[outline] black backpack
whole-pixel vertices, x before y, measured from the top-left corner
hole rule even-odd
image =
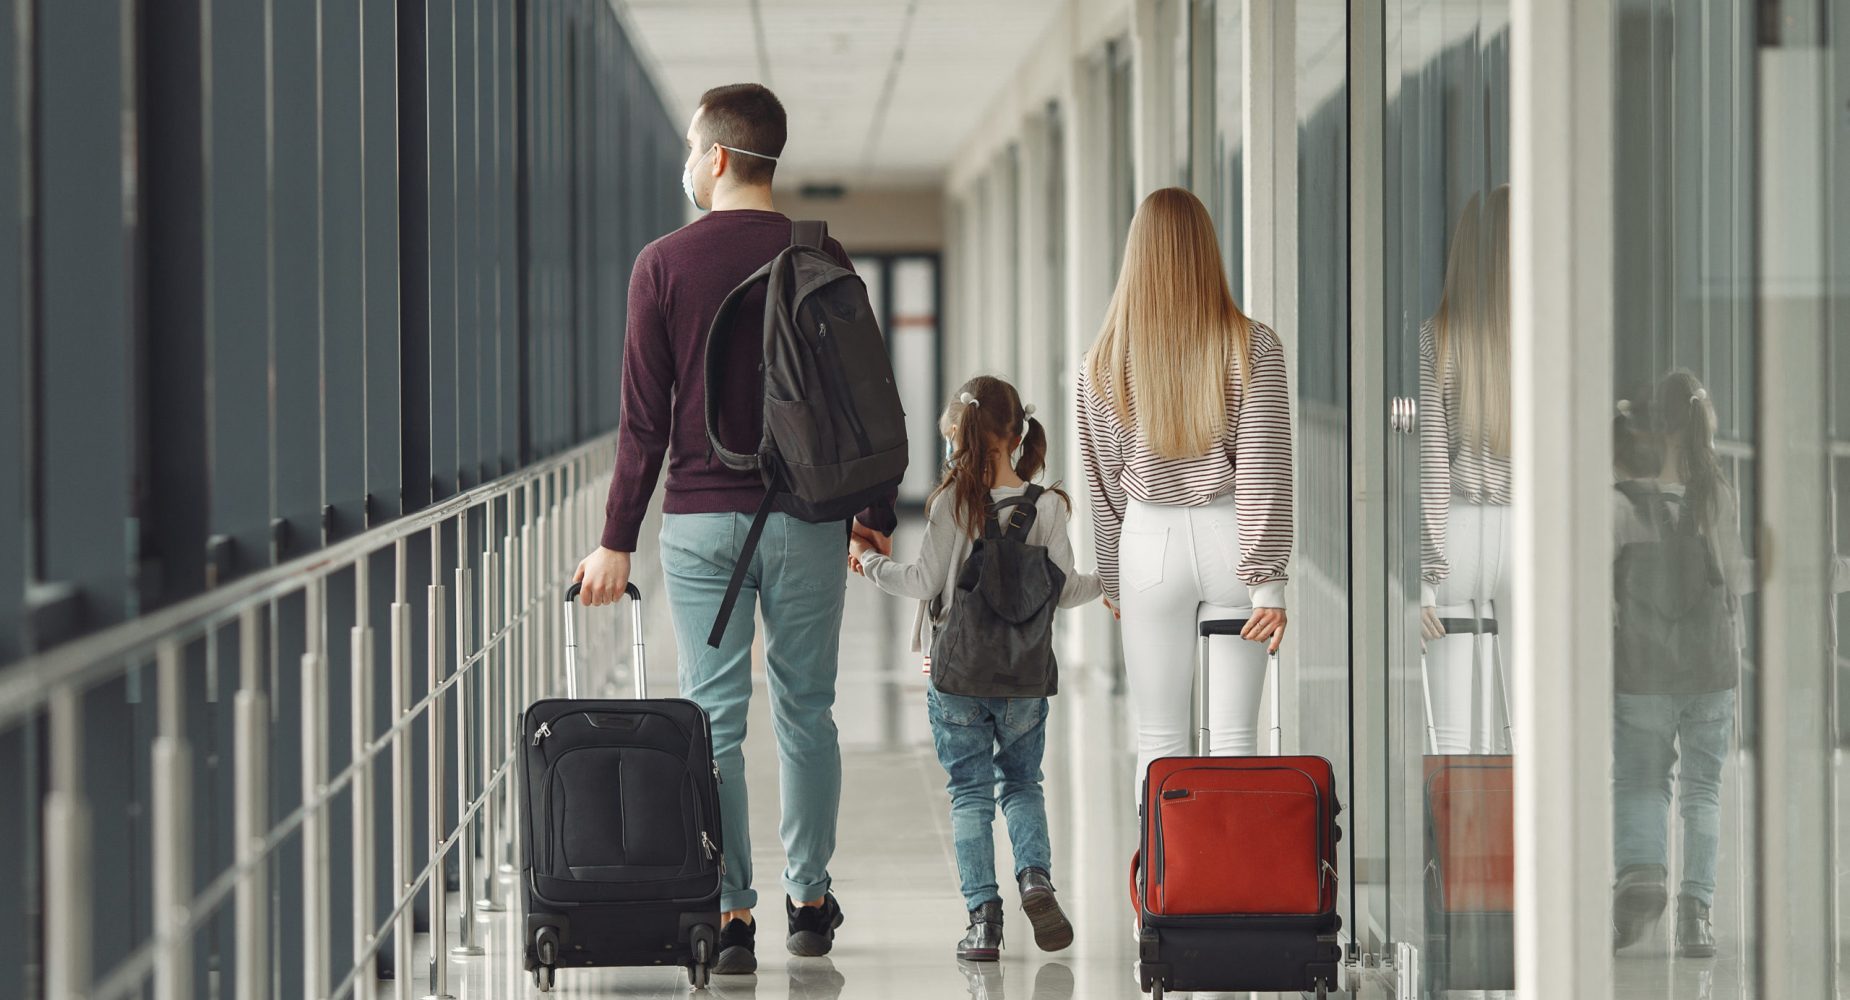
[[[713,452],[729,469],[760,472],[767,492],[741,551],[708,642],[717,648],[769,515],[775,509],[811,523],[845,521],[874,502],[893,494],[906,471],[908,456],[905,421],[887,350],[863,280],[824,251],[826,223],[794,222],[791,245],[742,282],[724,299],[709,330],[704,363],[706,431]],[[763,336],[763,431],[753,454],[730,451],[718,437],[720,398],[734,313],[742,299],[760,282],[766,283]]]
[[[1623,544],[1615,561],[1614,669],[1616,690],[1630,694],[1699,694],[1731,689],[1739,682],[1739,651],[1736,633],[1737,600],[1727,585],[1712,540],[1702,532],[1680,496],[1662,491],[1654,482],[1628,481],[1616,485],[1642,519],[1653,528],[1655,538]]]
[[[1036,504],[1044,488],[1030,484],[1021,496],[1001,500],[989,507],[982,536],[977,538],[958,576],[946,622],[934,634],[931,653],[932,685],[942,693],[979,697],[1030,698],[1051,696],[1057,692],[1057,665],[1052,645],[1053,619],[1066,578],[1043,546],[1026,542],[1037,515]],[[1007,511],[1007,526],[1002,525],[1002,512]]]

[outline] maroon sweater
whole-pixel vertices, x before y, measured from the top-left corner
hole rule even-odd
[[[622,377],[622,407],[616,461],[608,497],[602,546],[633,553],[666,452],[668,471],[664,513],[754,513],[765,495],[758,473],[731,471],[710,453],[705,427],[704,347],[711,322],[728,292],[790,244],[790,220],[780,213],[751,210],[714,211],[644,247],[634,265],[630,282]],[[736,311],[720,412],[720,437],[733,451],[754,452],[762,424],[760,376],[764,294],[762,285],[743,300]],[[897,521],[890,500],[858,515],[866,526],[890,534]],[[845,266],[852,266],[841,244],[830,238],[825,249]]]

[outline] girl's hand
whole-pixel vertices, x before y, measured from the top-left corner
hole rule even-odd
[[[1115,620],[1121,620],[1121,613],[1119,609],[1107,595],[1101,598],[1104,604],[1113,615]]]
[[[864,576],[863,567],[858,557],[851,555],[848,559],[848,564],[849,568],[854,574]]]
[[[1269,642],[1268,652],[1277,653],[1286,629],[1287,619],[1285,610],[1281,608],[1257,608],[1249,619],[1241,634],[1243,638],[1256,642]]]

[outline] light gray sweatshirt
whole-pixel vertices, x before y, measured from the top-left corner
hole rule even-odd
[[[871,551],[860,557],[864,575],[884,592],[920,601],[914,628],[912,649],[917,652],[926,648],[924,625],[929,620],[934,627],[942,623],[949,610],[957,576],[973,547],[969,534],[954,522],[954,500],[941,496],[931,507],[918,559],[906,564]],[[1036,504],[1037,517],[1028,535],[1029,544],[1046,546],[1051,559],[1067,578],[1057,606],[1069,609],[1098,599],[1104,593],[1098,575],[1074,572],[1074,555],[1068,531],[1070,516],[1066,500],[1050,491],[1043,493]],[[992,489],[992,502],[1023,495],[1024,487]],[[933,617],[930,604],[938,598],[939,614]]]

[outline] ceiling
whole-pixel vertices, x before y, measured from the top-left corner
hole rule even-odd
[[[777,92],[789,116],[790,136],[779,171],[780,182],[838,182],[851,186],[934,183],[1033,45],[1041,41],[1061,0],[621,0],[645,53],[656,68],[673,116],[684,122],[707,87],[735,82],[763,82]]]

